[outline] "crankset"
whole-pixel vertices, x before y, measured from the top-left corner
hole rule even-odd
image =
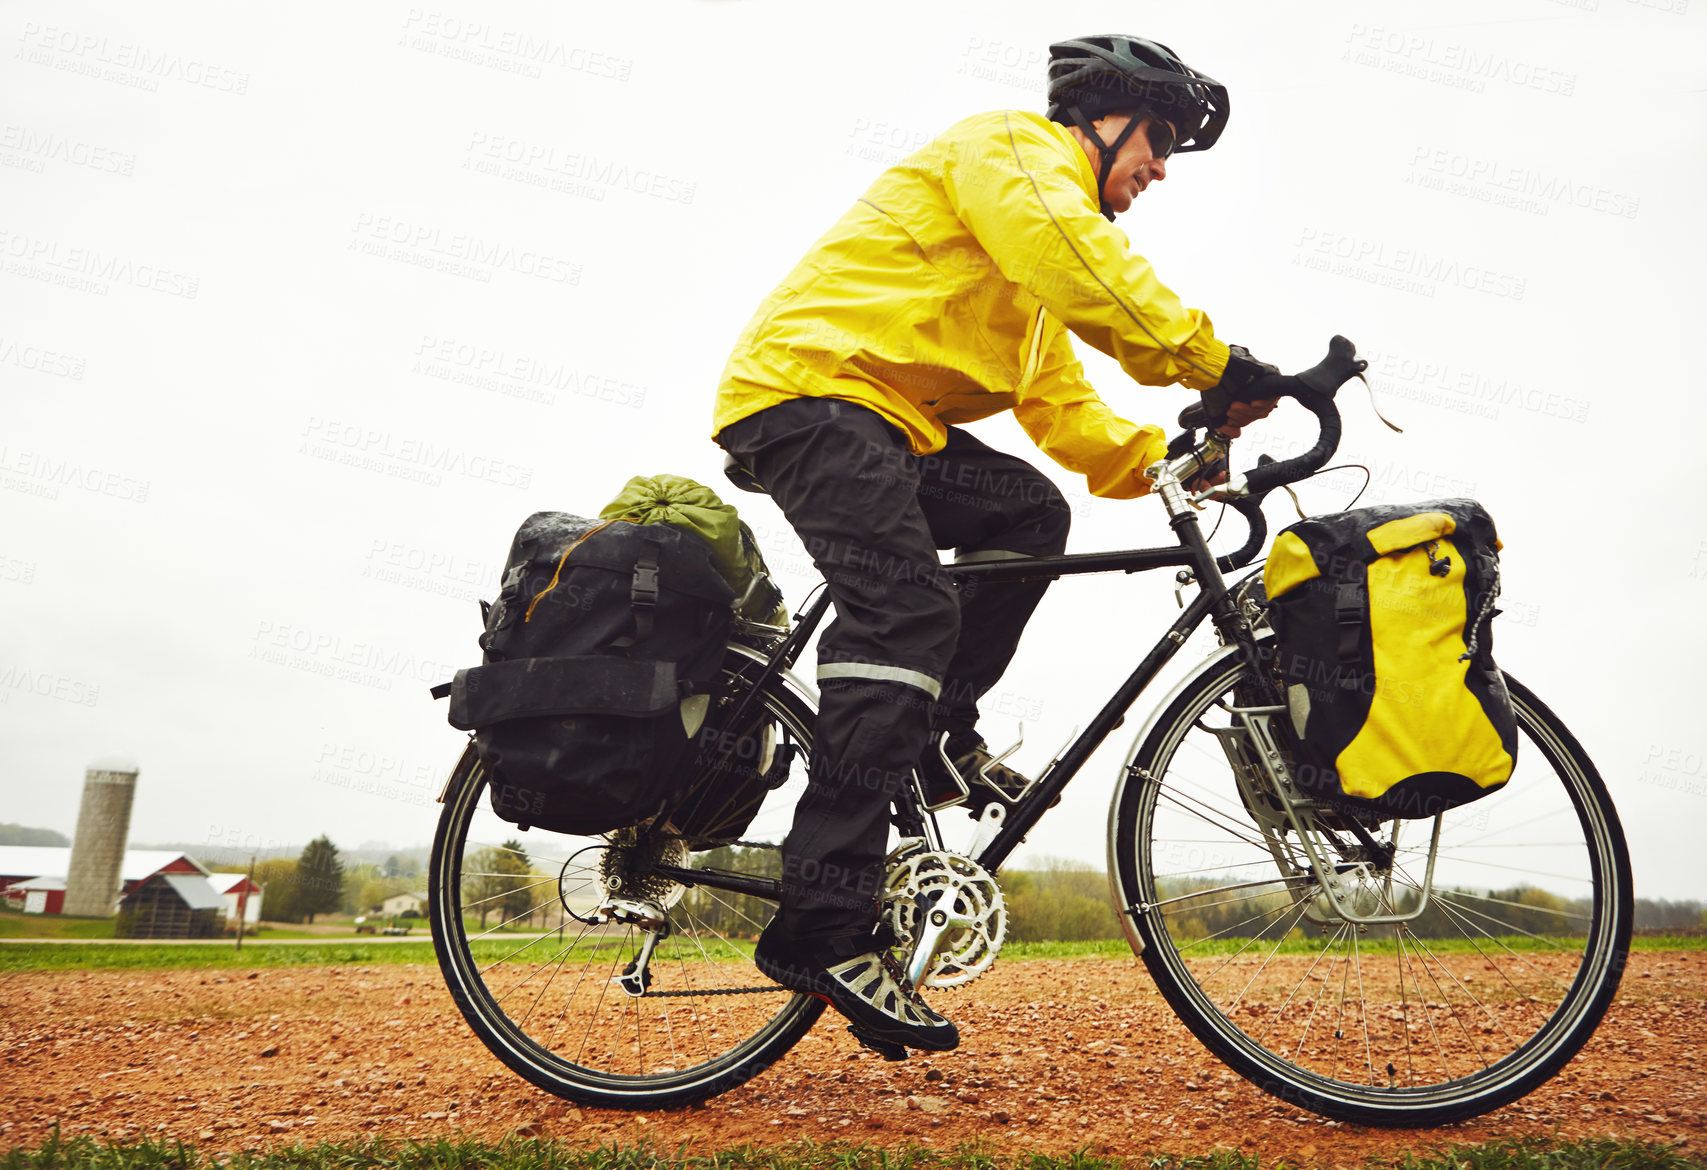
[[[930,850],[920,838],[907,838],[891,853],[886,864],[883,919],[894,933],[909,977],[917,988],[963,987],[992,967],[1006,937],[1007,915],[1004,897],[994,877],[975,861],[955,853]]]

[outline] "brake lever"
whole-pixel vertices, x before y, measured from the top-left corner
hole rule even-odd
[[[1195,505],[1204,502],[1230,503],[1248,498],[1250,493],[1243,473],[1230,477],[1228,482],[1205,489],[1193,495],[1190,499]],[[1271,455],[1264,453],[1258,456],[1257,466],[1262,467],[1276,462]]]

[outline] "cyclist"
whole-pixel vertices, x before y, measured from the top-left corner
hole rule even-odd
[[[1003,584],[955,594],[936,551],[954,547],[959,562],[1063,553],[1070,510],[1056,486],[1026,462],[990,448],[956,425],[1010,410],[1040,448],[1103,497],[1132,498],[1149,490],[1143,471],[1164,454],[1162,429],[1122,419],[1087,385],[1067,332],[1115,358],[1139,383],[1196,388],[1232,429],[1266,415],[1274,403],[1261,391],[1275,370],[1215,337],[1207,315],[1184,306],[1109,222],[1166,171],[1170,155],[1211,147],[1230,112],[1225,87],[1185,65],[1168,47],[1133,36],[1092,36],[1051,45],[1047,116],[1011,110],[971,116],[878,179],[758,309],[726,366],[715,405],[715,440],[768,490],[827,579],[837,615],[819,642],[821,702],[809,782],[783,846],[783,902],[757,946],[756,965],[783,986],[823,997],[874,1047],[951,1050],[959,1033],[911,987],[875,922],[891,800],[917,769],[931,790],[953,784],[943,757],[972,788],[972,809],[1024,786],[1026,779],[996,764],[976,730],[977,700],[999,680],[1048,582]]]

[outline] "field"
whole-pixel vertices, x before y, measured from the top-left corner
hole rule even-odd
[[[1707,1143],[1707,1094],[1697,1073],[1707,1029],[1707,951],[1650,951],[1634,954],[1617,1003],[1590,1046],[1551,1085],[1493,1115],[1438,1131],[1386,1132],[1325,1121],[1260,1094],[1207,1055],[1161,1003],[1141,966],[1129,958],[1006,958],[969,993],[937,992],[935,1002],[960,1024],[964,1040],[958,1052],[891,1065],[863,1051],[827,1017],[783,1062],[748,1085],[693,1109],[635,1114],[576,1106],[538,1091],[502,1068],[468,1032],[426,958],[407,942],[303,957],[339,965],[256,965],[257,960],[323,949],[285,945],[245,949],[246,966],[182,966],[168,969],[24,970],[22,943],[0,948],[11,969],[0,975],[0,1147],[38,1146],[54,1132],[122,1141],[181,1139],[209,1150],[258,1150],[326,1140],[549,1137],[579,1144],[715,1149],[802,1141],[951,1149],[972,1141],[995,1153],[1083,1150],[1096,1153],[1236,1151],[1262,1159],[1345,1166],[1436,1146],[1529,1137],[1558,1141],[1604,1137],[1674,1143],[1698,1157]],[[59,953],[82,949],[62,944],[26,949]]]
[[[0,903],[0,939],[79,940],[113,940],[115,932],[115,918],[90,918],[24,913]],[[262,922],[259,937],[262,941],[318,939],[322,940],[345,939],[358,940],[372,936],[358,933],[352,920],[346,917],[337,917],[308,925]],[[405,922],[414,937],[423,937],[428,933],[425,918],[416,918]],[[252,941],[255,936],[252,927],[248,935]]]

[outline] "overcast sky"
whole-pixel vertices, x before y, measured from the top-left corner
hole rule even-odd
[[[478,659],[476,598],[492,595],[511,533],[532,510],[596,511],[633,473],[680,472],[722,485],[708,430],[712,392],[732,342],[756,304],[881,170],[965,115],[994,108],[1041,109],[1047,43],[1115,29],[1159,39],[1231,88],[1233,118],[1213,152],[1182,155],[1121,221],[1136,250],[1225,337],[1288,369],[1314,362],[1337,331],[1368,355],[1391,435],[1354,386],[1342,454],[1375,470],[1369,502],[1471,494],[1488,505],[1507,544],[1498,659],[1566,717],[1610,781],[1631,840],[1640,895],[1701,897],[1699,843],[1707,821],[1707,736],[1700,713],[1707,542],[1696,444],[1705,424],[1699,364],[1707,22],[1704,0],[1434,0],[1430,3],[816,4],[724,0],[652,5],[473,3],[254,6],[23,0],[0,12],[0,694],[0,819],[72,831],[86,762],[116,752],[142,764],[131,840],[269,847],[328,833],[342,845],[428,841],[437,789],[461,741],[426,688]],[[1058,583],[986,713],[997,746],[1026,724],[1020,764],[1035,768],[1092,712],[1174,613],[1168,573]],[[1132,721],[1032,836],[1031,853],[1100,857],[1104,813]],[[1154,503],[1090,501],[1081,481],[1050,467],[1074,501],[1076,552],[1169,542]],[[1141,387],[1081,346],[1103,396],[1136,421],[1171,420],[1186,392]],[[796,603],[812,572],[767,501],[739,500]],[[1309,418],[1293,407],[1256,431],[1238,459],[1298,446]],[[987,441],[1044,460],[1009,419],[975,427]],[[1311,511],[1343,507],[1353,478],[1341,474],[1306,491]]]

